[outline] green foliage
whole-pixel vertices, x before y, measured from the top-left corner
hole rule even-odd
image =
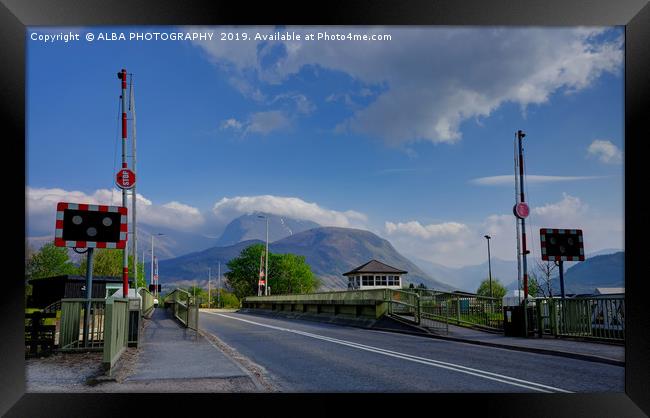
[[[270,278],[269,283],[273,294],[282,294],[306,292],[312,292],[320,286],[320,282],[315,276],[306,262],[305,257],[292,254],[275,254],[269,253],[269,269],[268,274]],[[256,244],[243,249],[239,256],[226,263],[230,271],[225,273],[226,281],[236,297],[240,299],[247,296],[256,295],[261,256],[265,251],[265,246],[261,244]]]
[[[502,298],[506,295],[507,291],[506,289],[500,282],[497,278],[492,278],[492,296],[496,298]],[[481,296],[485,296],[490,297],[490,282],[489,278],[483,280],[480,285],[477,291],[476,290],[477,295]]]
[[[540,284],[536,274],[532,273],[530,273],[528,279],[528,294],[533,297],[542,296],[541,293],[542,293]]]
[[[112,249],[95,249],[93,257],[93,275],[102,276],[106,276],[121,277],[123,265],[123,251]],[[138,272],[138,278],[137,287],[146,287],[146,281],[144,273],[144,263],[137,262]],[[87,268],[87,259],[85,256],[75,274],[85,275]],[[133,278],[133,256],[128,255],[128,265],[130,278]]]
[[[37,252],[33,253],[25,263],[25,275],[26,279],[35,279],[55,276],[69,274],[77,274],[77,267],[70,261],[68,253],[68,249],[63,247],[57,247],[52,243],[47,243]]]
[[[271,281],[271,291],[275,294],[309,293],[316,290],[320,284],[319,281],[312,272],[310,267],[306,262],[304,256],[300,256],[293,254],[269,254],[270,267],[269,265]]]

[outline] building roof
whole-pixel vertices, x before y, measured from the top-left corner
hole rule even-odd
[[[598,287],[597,289],[596,287],[594,294],[604,295],[605,294],[624,294],[625,292],[625,288],[623,287]]]
[[[407,271],[397,269],[374,259],[346,273],[343,273],[344,276],[360,273],[385,273],[402,274],[406,274]]]
[[[50,281],[86,281],[86,277],[79,275],[60,275],[56,276],[27,280],[31,285],[35,282]],[[92,280],[94,282],[119,283],[123,283],[123,278],[116,276],[97,276],[93,275]],[[133,278],[129,278],[129,283],[133,283]]]

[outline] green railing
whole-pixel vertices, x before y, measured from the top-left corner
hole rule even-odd
[[[166,308],[170,309],[175,318],[179,320],[184,326],[198,331],[198,305],[192,295],[187,291],[180,289],[176,289],[166,296],[165,303]]]
[[[249,296],[244,298],[244,301],[251,302],[274,302],[278,303],[285,302],[328,302],[351,301],[349,302],[364,300],[386,300],[385,289],[366,289],[364,290],[348,290],[338,291],[320,292],[301,294],[280,295],[262,296]]]
[[[127,347],[128,343],[129,317],[129,299],[125,298],[107,298],[105,308],[105,334],[103,356],[103,361],[104,367],[110,370]]]
[[[384,300],[388,301],[388,314],[396,316],[407,320],[416,324],[420,324],[421,320],[420,302],[420,298],[418,294],[401,290],[391,289],[385,289]]]
[[[457,325],[469,327],[475,327],[490,330],[503,330],[503,316],[502,299],[471,295],[469,295],[424,289],[415,289],[420,296],[420,309],[422,318],[441,323],[440,327],[446,326],[450,323]]]
[[[85,316],[86,299],[82,298],[70,298],[61,300],[61,318],[59,338],[59,349],[65,351],[65,350],[88,349],[98,349],[104,346],[104,327],[105,305],[106,300],[102,298],[95,298],[91,299],[91,308],[89,325],[88,342],[84,345],[83,336],[83,324]]]
[[[534,305],[535,318],[534,323],[528,326],[533,327],[538,335],[547,334],[557,336],[589,338],[622,342],[625,340],[625,301],[623,296],[600,296],[584,298],[568,298],[563,300],[559,298],[539,298],[529,305]]]
[[[139,293],[142,298],[141,316],[147,316],[154,308],[154,297],[152,293],[148,289],[144,288],[140,288]]]

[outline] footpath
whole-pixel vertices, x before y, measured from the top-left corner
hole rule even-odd
[[[145,320],[144,330],[140,338],[137,357],[129,364],[121,366],[125,369],[117,372],[125,377],[110,385],[105,385],[105,391],[129,391],[133,390],[163,392],[266,392],[274,390],[265,380],[260,378],[259,370],[254,368],[244,359],[228,354],[229,348],[213,336],[206,336],[199,331],[184,327],[169,311],[163,308],[156,308],[150,318]]]
[[[487,332],[465,327],[456,326],[449,324],[449,333],[445,334],[440,333],[430,334],[431,337],[486,346],[560,356],[621,366],[625,366],[625,349],[624,345],[609,343],[593,342],[574,339],[558,338],[551,336],[545,336],[541,339],[537,336],[521,337],[514,337],[506,336],[502,333]]]

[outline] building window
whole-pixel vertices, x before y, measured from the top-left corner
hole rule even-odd
[[[391,275],[389,276],[388,277],[388,286],[393,286],[394,284],[394,277],[396,277]]]
[[[365,286],[372,286],[374,285],[373,280],[373,276],[369,276],[365,275],[363,276],[362,277],[362,285]]]
[[[380,285],[385,286],[387,285],[387,277],[384,275],[382,275],[381,278]]]

